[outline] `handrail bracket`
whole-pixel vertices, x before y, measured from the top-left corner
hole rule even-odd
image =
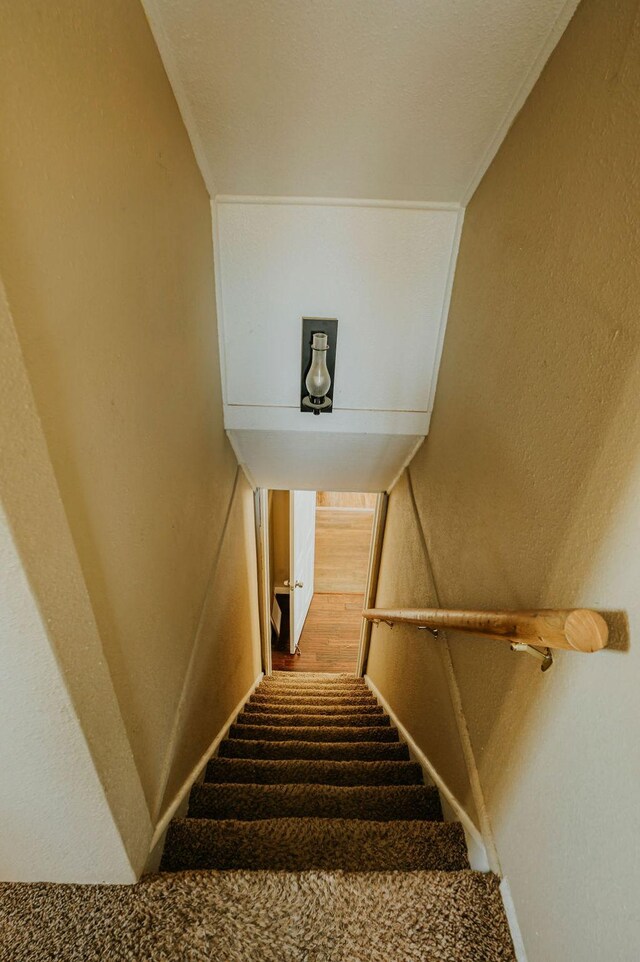
[[[525,652],[541,661],[541,671],[546,672],[553,664],[553,656],[550,648],[548,647],[541,649],[525,643],[515,641],[511,643],[511,650],[517,652]]]

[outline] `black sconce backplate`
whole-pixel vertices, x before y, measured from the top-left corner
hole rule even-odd
[[[311,365],[311,348],[314,333],[325,333],[328,338],[328,348],[326,358],[327,367],[331,378],[331,386],[328,397],[333,399],[335,384],[335,366],[338,320],[334,318],[302,318],[301,384],[300,407],[301,412],[313,414],[313,410],[302,405],[302,400],[309,395],[305,383],[305,379]],[[326,409],[323,413],[332,413],[333,406]]]

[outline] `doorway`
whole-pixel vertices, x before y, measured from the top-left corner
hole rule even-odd
[[[377,494],[355,492],[271,491],[269,495],[269,541],[271,580],[271,660],[273,669],[309,672],[355,672],[362,624],[362,613],[369,569],[373,525]]]

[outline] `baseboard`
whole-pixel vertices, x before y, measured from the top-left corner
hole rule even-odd
[[[511,936],[514,948],[515,955],[517,962],[527,962],[525,947],[517,917],[515,905],[510,888],[508,880],[504,877],[500,883],[500,890]]]
[[[412,758],[421,765],[428,781],[436,786],[440,794],[445,818],[450,821],[457,820],[462,824],[466,837],[469,862],[472,869],[483,872],[491,871],[486,847],[482,835],[473,822],[466,811],[404,725],[400,721],[391,707],[367,674],[363,679],[371,691],[383,707],[402,738],[407,744]]]
[[[158,844],[166,831],[171,820],[187,797],[192,787],[203,773],[209,760],[216,752],[220,744],[227,735],[232,724],[263,678],[264,673],[260,672],[250,687],[237,704],[217,734],[187,777],[175,795],[171,803],[159,819],[156,825],[150,845],[150,860],[157,861],[153,854],[157,852]]]

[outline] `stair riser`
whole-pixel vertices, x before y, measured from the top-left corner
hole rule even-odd
[[[251,703],[289,703],[294,704],[298,703],[313,704],[321,703],[333,706],[344,704],[378,704],[372,695],[366,694],[324,695],[310,694],[268,693],[256,692],[251,698]]]
[[[373,716],[361,715],[328,715],[300,714],[296,713],[276,715],[256,712],[252,713],[242,712],[237,719],[237,724],[260,725],[266,725],[270,726],[281,725],[289,727],[293,726],[370,727],[378,726],[385,727],[390,725],[389,715],[377,715]]]
[[[363,682],[362,678],[357,676],[352,672],[312,672],[281,670],[273,670],[271,674],[267,676],[263,679],[264,682],[275,681],[281,681],[286,682],[294,678],[312,682],[333,684],[347,682]]]
[[[252,741],[227,739],[221,743],[218,757],[264,759],[299,759],[340,760],[409,760],[409,752],[406,744],[375,742],[330,743],[294,741]]]
[[[338,727],[324,726],[293,726],[289,727],[282,725],[269,726],[263,725],[233,724],[228,735],[234,739],[278,741],[292,740],[330,742],[359,741],[398,742],[399,737],[396,729],[391,727],[356,727],[342,726]]]
[[[210,782],[254,784],[318,784],[341,785],[372,785],[423,784],[421,767],[415,763],[398,761],[344,761],[254,760],[217,757],[211,760],[207,766],[205,781]]]
[[[163,863],[166,870],[205,869],[231,870],[236,869],[302,871],[328,868],[347,871],[424,870],[454,871],[468,867],[464,837],[459,825],[454,823],[398,822],[386,823],[313,819],[281,819],[245,822],[186,819],[176,821],[170,826]]]
[[[425,786],[386,786],[380,787],[315,785],[311,791],[304,785],[203,785],[194,788],[190,800],[189,817],[219,819],[256,820],[293,817],[337,818],[381,821],[406,820],[443,821],[437,789]]]
[[[284,691],[296,688],[300,688],[304,690],[317,690],[323,692],[333,691],[339,693],[346,690],[369,692],[368,687],[363,680],[354,679],[337,682],[318,682],[298,677],[297,673],[292,673],[292,677],[287,680],[273,680],[268,678],[263,680],[258,688],[261,690],[279,690]]]

